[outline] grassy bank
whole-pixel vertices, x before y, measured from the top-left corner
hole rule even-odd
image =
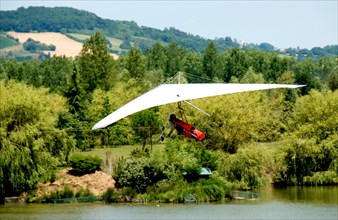
[[[132,151],[135,150],[141,150],[143,146],[139,145],[124,145],[122,146],[108,147],[100,148],[96,148],[90,151],[82,152],[81,153],[81,154],[86,155],[97,156],[103,160],[105,160],[108,154],[112,161],[116,161],[120,158],[126,158],[130,157]],[[164,144],[160,144],[156,145],[153,145],[153,150],[154,152],[159,151],[163,151],[165,146]]]

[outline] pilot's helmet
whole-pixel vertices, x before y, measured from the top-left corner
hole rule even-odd
[[[172,121],[176,120],[176,115],[175,114],[171,114],[170,117],[170,121]]]

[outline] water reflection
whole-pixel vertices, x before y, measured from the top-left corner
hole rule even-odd
[[[296,187],[277,188],[273,189],[273,198],[280,201],[296,202],[309,203],[327,203],[338,204],[338,187],[336,186],[324,186],[316,187],[312,186],[308,187],[300,187],[294,186]]]
[[[235,200],[221,204],[191,204],[187,205],[181,204],[148,204],[144,205],[134,204],[56,204],[33,204],[23,205],[7,204],[4,206],[0,206],[0,220],[15,219],[327,219],[338,220],[338,207],[337,196],[338,186],[332,187],[303,187],[273,188],[257,193],[260,195],[254,200],[245,200],[247,199]]]

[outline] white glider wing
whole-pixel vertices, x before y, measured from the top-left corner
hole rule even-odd
[[[282,88],[295,88],[302,87],[302,85],[276,84],[226,84],[207,83],[203,84],[163,84],[153,89],[131,101],[115,111],[110,114],[93,126],[92,130],[104,128],[113,123],[127,116],[131,115],[135,113],[149,108],[166,104],[173,103],[185,100],[189,100],[208,97],[233,93],[250,91],[271,89]]]

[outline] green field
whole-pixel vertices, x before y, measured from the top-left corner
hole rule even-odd
[[[90,38],[90,35],[82,34],[74,33],[70,33],[69,35],[74,38],[78,40],[79,41],[84,41]]]
[[[8,37],[4,35],[0,35],[0,49],[7,48],[5,47],[10,47],[14,45],[18,44],[15,40]]]
[[[117,50],[121,50],[120,45],[122,44],[123,40],[122,40],[115,38],[110,37],[106,37],[112,45],[112,49]]]
[[[17,44],[15,45],[0,49],[1,58],[2,57],[7,58],[24,57],[30,57],[35,55],[38,56],[37,54],[34,54],[28,51],[25,51],[23,48],[22,44]]]
[[[142,149],[142,146],[140,145],[127,145],[123,146],[114,147],[104,148],[98,148],[91,150],[93,151],[81,152],[81,154],[88,155],[97,156],[103,160],[105,159],[108,154],[109,154],[110,159],[113,161],[115,161],[122,157],[124,158],[128,158],[130,156],[130,152],[135,149]],[[153,145],[153,149],[154,151],[161,150],[159,151],[163,150],[165,145],[164,144],[160,144],[158,145]]]

